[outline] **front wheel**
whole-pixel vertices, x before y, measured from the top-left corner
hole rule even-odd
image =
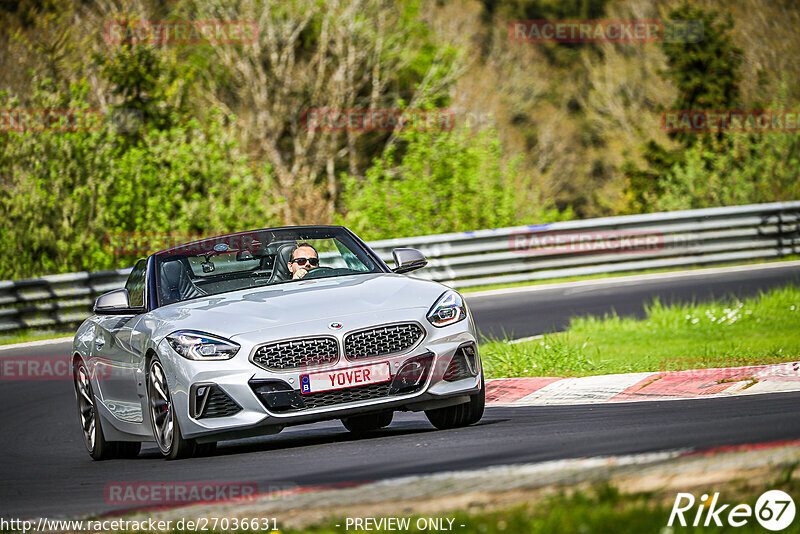
[[[74,383],[77,400],[79,420],[83,432],[84,444],[91,457],[95,460],[102,460],[112,458],[115,448],[113,443],[105,440],[96,406],[96,400],[94,395],[89,373],[84,362],[81,360],[76,363],[74,370]]]
[[[79,422],[83,432],[84,444],[91,457],[95,460],[103,460],[117,458],[134,458],[140,453],[141,442],[119,442],[107,441],[104,435],[88,370],[83,360],[77,360],[73,369],[73,376],[78,408]]]
[[[149,412],[155,439],[160,451],[165,458],[170,460],[188,457],[194,453],[195,445],[194,440],[185,439],[182,435],[171,398],[170,392],[163,369],[157,357],[153,357],[148,367],[148,390]]]
[[[425,411],[425,414],[432,425],[441,430],[463,427],[473,424],[479,421],[483,415],[485,407],[485,381],[481,372],[481,388],[478,393],[471,395],[468,402],[452,406]]]

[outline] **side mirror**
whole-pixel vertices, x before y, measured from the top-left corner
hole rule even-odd
[[[419,250],[408,248],[397,248],[392,251],[393,256],[396,266],[392,271],[399,274],[405,273],[419,269],[426,266],[428,262],[423,254]]]
[[[127,289],[118,289],[102,295],[97,298],[94,307],[94,313],[99,314],[113,315],[134,314],[137,312],[130,307],[129,295]]]

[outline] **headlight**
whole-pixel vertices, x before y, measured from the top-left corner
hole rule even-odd
[[[439,298],[428,313],[427,318],[432,325],[436,327],[444,327],[458,322],[466,318],[467,312],[463,299],[460,294],[452,290],[448,290]]]
[[[232,358],[239,351],[240,345],[226,339],[200,332],[192,331],[177,331],[167,336],[166,339],[175,352],[184,357],[191,360],[224,360]]]

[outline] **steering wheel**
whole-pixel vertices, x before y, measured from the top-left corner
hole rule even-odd
[[[319,266],[307,272],[303,279],[316,278],[323,277],[327,276],[330,272],[334,270],[332,267],[324,266]]]

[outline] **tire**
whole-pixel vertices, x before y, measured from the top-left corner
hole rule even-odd
[[[96,399],[94,395],[89,372],[84,362],[78,358],[75,363],[73,369],[73,380],[75,389],[78,411],[78,420],[82,430],[85,446],[92,459],[99,461],[113,458],[116,448],[114,444],[105,440],[96,405]]]
[[[346,429],[354,433],[363,433],[378,430],[391,424],[393,417],[393,412],[388,411],[372,414],[360,415],[342,419],[342,422]]]
[[[431,424],[438,429],[443,430],[467,426],[476,423],[482,418],[485,407],[485,382],[483,376],[483,372],[481,372],[481,388],[478,393],[471,395],[468,402],[452,406],[430,410],[426,410],[425,414]]]
[[[194,440],[186,439],[182,435],[178,421],[175,415],[170,392],[163,369],[158,358],[154,356],[148,364],[147,382],[148,404],[148,411],[156,443],[161,453],[166,459],[171,460],[190,457],[194,454],[196,444]]]
[[[479,392],[470,396],[470,406],[469,411],[470,415],[467,419],[466,425],[471,425],[477,423],[483,416],[485,409],[485,398],[486,392],[484,375],[481,369],[481,388]]]
[[[96,461],[119,458],[134,458],[139,454],[141,447],[141,442],[114,442],[106,440],[102,428],[102,424],[98,412],[89,373],[84,362],[79,359],[74,362],[73,373],[73,378],[78,408],[78,420],[83,432],[84,443],[89,454]]]

